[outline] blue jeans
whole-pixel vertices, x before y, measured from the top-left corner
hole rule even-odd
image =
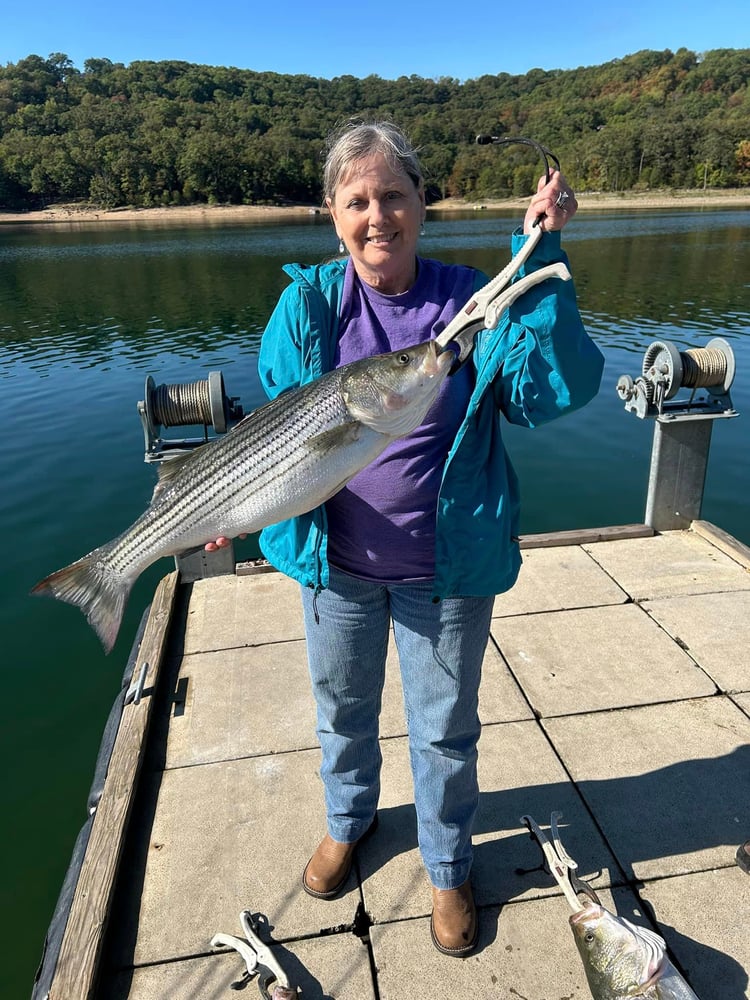
[[[479,737],[478,694],[483,658],[488,639],[493,598],[450,598],[433,604],[431,582],[385,585],[361,580],[330,567],[330,586],[314,599],[311,589],[302,587],[309,667],[316,702],[328,831],[334,840],[348,844],[360,838],[370,825],[378,804],[382,758],[378,742],[380,713],[389,631],[391,620],[400,661],[420,850],[431,883],[439,889],[459,887],[468,877],[472,858],[471,835],[478,802],[477,743]]]

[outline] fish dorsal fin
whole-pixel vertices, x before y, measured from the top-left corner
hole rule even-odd
[[[187,462],[194,453],[193,451],[162,461],[158,468],[158,480],[154,489],[152,498],[152,502],[158,498],[171,484],[181,472]]]
[[[256,416],[258,412],[258,410],[264,408],[262,406],[255,410],[254,410],[247,414],[240,420],[229,428],[228,433],[232,433],[242,428]],[[267,402],[265,406],[269,405]]]

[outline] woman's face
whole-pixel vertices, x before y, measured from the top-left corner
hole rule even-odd
[[[333,199],[326,199],[337,233],[344,242],[360,279],[384,294],[398,294],[411,288],[416,276],[416,248],[419,231],[425,215],[425,198],[422,188],[417,188],[411,178],[402,171],[395,172],[380,152],[354,162],[337,187]]]

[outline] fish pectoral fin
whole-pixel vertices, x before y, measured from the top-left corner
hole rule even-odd
[[[350,475],[343,478],[328,491],[325,495],[321,497],[319,503],[324,504],[333,497],[341,490],[345,487],[352,477]]]
[[[348,421],[340,425],[319,433],[310,437],[306,443],[308,449],[322,457],[334,450],[344,446],[356,443],[360,438],[362,431],[362,424],[358,421]]]
[[[151,503],[179,476],[187,462],[193,455],[195,451],[194,451],[171,458],[160,463],[158,467],[158,480],[155,486]]]

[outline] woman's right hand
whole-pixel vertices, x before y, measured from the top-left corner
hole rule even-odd
[[[524,222],[524,232],[528,234],[536,224],[545,232],[560,230],[570,221],[577,211],[578,204],[573,191],[560,171],[553,171],[548,184],[543,176],[539,180],[536,194],[532,198],[527,210]]]

